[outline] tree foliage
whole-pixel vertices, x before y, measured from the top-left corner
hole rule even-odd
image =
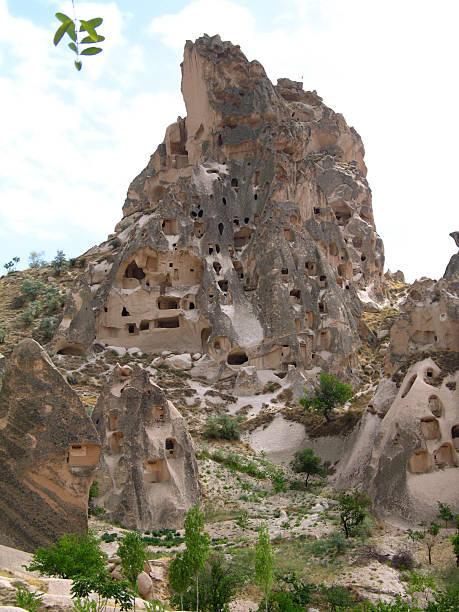
[[[99,612],[104,611],[110,599],[115,602],[115,606],[119,605],[121,610],[128,610],[132,608],[134,601],[134,593],[129,590],[129,585],[127,581],[113,581],[106,571],[100,573],[89,577],[83,576],[76,577],[73,581],[71,592],[72,596],[77,602],[76,609],[82,612],[89,607],[89,612]],[[83,606],[81,598],[88,598],[91,593],[97,595],[97,603],[89,601],[89,604],[95,603],[95,605]]]
[[[74,63],[77,70],[80,71],[82,67],[81,56],[89,56],[98,54],[102,51],[102,47],[94,46],[94,43],[100,43],[105,40],[105,37],[97,33],[96,29],[102,24],[103,19],[99,17],[86,20],[79,20],[76,18],[74,0],[72,0],[74,15],[73,19],[64,14],[59,12],[54,15],[60,23],[55,33],[53,41],[56,47],[66,34],[70,39],[68,46],[76,55],[76,59]]]
[[[208,418],[203,432],[203,436],[208,439],[238,440],[240,436],[238,419],[226,413],[222,413],[216,416],[212,416]]]
[[[196,587],[196,610],[199,610],[199,575],[204,569],[210,550],[210,535],[206,532],[203,533],[204,525],[203,515],[199,510],[199,506],[197,505],[192,508],[188,512],[184,523],[185,529],[186,559],[191,577],[192,575],[195,579]]]
[[[100,548],[100,541],[91,533],[80,536],[73,534],[64,534],[57,543],[48,548],[41,547],[36,550],[29,565],[25,568],[29,571],[38,571],[42,575],[53,576],[70,579],[80,576],[90,577],[102,573],[105,566],[106,555]]]
[[[448,525],[448,521],[453,521],[454,519],[454,515],[451,508],[446,504],[441,503],[443,502],[437,501],[437,503],[439,507],[439,512],[437,516],[437,518],[438,518],[445,521],[445,527],[446,529]]]
[[[351,387],[337,380],[333,375],[323,371],[320,375],[319,380],[319,384],[314,386],[314,393],[310,394],[306,391],[306,395],[299,400],[300,404],[309,412],[316,412],[323,415],[327,421],[330,421],[335,407],[344,404],[353,394]]]
[[[313,448],[306,448],[296,452],[295,451],[294,458],[290,463],[292,470],[296,473],[305,473],[306,477],[305,484],[308,485],[308,480],[310,475],[325,475],[326,472],[323,466],[321,465],[322,459],[314,454]]]
[[[370,506],[370,499],[358,490],[353,491],[343,492],[340,494],[338,502],[338,511],[345,534],[346,538],[348,538],[354,534],[357,526],[363,523],[367,515],[366,509]]]
[[[182,553],[177,553],[175,557],[171,562],[169,566],[169,573],[168,575],[170,588],[180,597],[180,606],[183,611],[183,594],[187,589],[190,584],[191,578],[189,564],[186,557],[186,550]]]
[[[255,553],[255,580],[265,594],[265,608],[267,612],[268,608],[268,602],[269,594],[272,588],[273,582],[273,578],[274,556],[272,552],[269,532],[267,524],[260,525]]]
[[[138,532],[133,531],[126,534],[121,541],[118,548],[118,556],[120,557],[123,574],[132,588],[136,588],[138,575],[143,571],[145,562],[147,557],[146,545],[141,536]]]

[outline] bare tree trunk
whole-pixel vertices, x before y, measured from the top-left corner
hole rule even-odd
[[[199,612],[199,579],[197,574],[196,577],[196,612]]]

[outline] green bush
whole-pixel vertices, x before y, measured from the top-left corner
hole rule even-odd
[[[20,584],[17,589],[15,596],[15,600],[19,607],[29,611],[30,612],[36,612],[41,604],[43,598],[43,594],[37,594],[29,590],[27,586]]]
[[[48,548],[41,547],[36,550],[30,563],[27,567],[27,571],[38,571],[42,575],[54,576],[68,579],[80,576],[91,576],[104,571],[106,555],[101,551],[99,541],[91,532],[80,536],[73,534],[64,534],[57,543]]]
[[[56,255],[54,259],[52,260],[51,265],[53,269],[55,276],[59,276],[67,269],[69,265],[66,260],[64,252],[62,250],[58,250]]]
[[[131,586],[135,589],[136,587],[137,576],[143,571],[144,563],[147,558],[146,545],[141,536],[138,532],[128,532],[121,541],[117,553],[121,560],[122,571]]]
[[[6,338],[7,332],[5,328],[0,328],[0,344],[3,344]]]
[[[19,289],[22,295],[28,300],[36,300],[38,296],[42,293],[45,287],[44,283],[38,280],[29,279],[25,279],[21,285],[20,285]]]
[[[40,321],[38,329],[39,332],[42,336],[45,341],[47,341],[51,339],[57,327],[57,321],[47,317]]]
[[[26,326],[31,324],[36,317],[38,316],[41,311],[41,306],[40,302],[36,301],[31,301],[25,309],[25,310],[20,313],[20,317],[23,322]]]
[[[335,407],[344,403],[353,396],[353,392],[351,387],[337,380],[334,376],[323,371],[320,375],[318,385],[314,386],[314,394],[310,394],[306,391],[306,395],[299,400],[300,404],[309,412],[313,411],[323,415],[330,422]]]
[[[233,417],[226,413],[222,413],[213,417],[209,417],[203,432],[203,436],[208,439],[238,440],[240,436],[238,419]]]
[[[311,548],[314,555],[318,557],[327,556],[337,556],[343,554],[348,549],[349,545],[342,531],[333,531],[329,536],[323,539],[317,540],[312,543]]]

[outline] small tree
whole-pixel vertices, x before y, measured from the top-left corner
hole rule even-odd
[[[454,516],[452,511],[450,507],[447,505],[439,501],[437,501],[437,503],[439,507],[439,512],[437,516],[437,518],[438,518],[445,521],[445,527],[446,529],[448,525],[448,521],[452,521],[454,520]]]
[[[75,610],[94,610],[94,612],[104,612],[110,600],[114,601],[115,605],[119,605],[121,610],[129,610],[133,608],[135,594],[129,590],[129,585],[127,581],[113,581],[109,575],[105,571],[91,577],[82,576],[76,577],[73,581],[71,589],[72,597],[76,599]],[[97,594],[97,603],[91,600],[85,599],[91,603],[88,607],[81,605],[81,598],[88,598],[91,593]]]
[[[305,448],[305,449],[295,452],[293,461],[289,463],[295,473],[305,473],[306,475],[305,485],[308,486],[308,480],[310,475],[325,475],[326,471],[321,464],[321,458],[315,455],[313,449],[309,448]]]
[[[203,533],[204,523],[203,515],[199,510],[199,506],[197,505],[192,508],[188,511],[185,521],[186,562],[187,562],[190,575],[195,578],[196,588],[196,610],[199,611],[199,574],[204,570],[206,561],[209,555],[210,537],[207,531]]]
[[[123,574],[134,591],[137,587],[137,576],[143,571],[145,562],[147,558],[146,546],[138,532],[128,532],[123,538],[118,548],[118,556],[120,557]]]
[[[36,252],[38,251],[32,251],[29,255],[29,265],[31,269],[38,269],[47,265],[47,262],[43,259],[44,253],[45,255],[44,251]]]
[[[56,576],[62,578],[70,579],[79,576],[90,576],[100,574],[104,569],[107,556],[100,550],[100,541],[91,533],[80,536],[73,534],[64,534],[57,543],[48,548],[41,547],[36,550],[29,565],[26,567],[27,571],[39,571],[41,575]]]
[[[58,250],[56,255],[54,259],[53,259],[51,263],[55,276],[61,276],[62,272],[66,270],[68,266],[68,262],[66,260],[64,252],[62,250]]]
[[[340,382],[334,376],[323,371],[320,375],[318,385],[314,386],[314,394],[310,395],[307,391],[305,397],[300,398],[299,403],[309,412],[316,412],[323,415],[329,423],[335,407],[344,403],[353,396],[352,389],[350,386]]]
[[[255,580],[265,594],[265,610],[267,612],[269,595],[273,584],[273,574],[274,558],[271,547],[271,543],[267,524],[266,523],[260,526],[255,553]]]
[[[371,502],[368,497],[356,490],[349,492],[343,492],[339,497],[338,512],[342,523],[346,538],[349,538],[353,533],[357,526],[363,523],[367,515],[366,508],[368,508]]]
[[[180,596],[180,602],[181,610],[183,610],[183,594],[191,583],[191,577],[189,569],[189,564],[186,558],[186,550],[182,553],[177,553],[175,557],[171,562],[169,566],[169,584],[171,589]]]

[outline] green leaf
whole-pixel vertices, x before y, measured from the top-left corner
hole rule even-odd
[[[86,21],[86,23],[90,25],[92,28],[96,28],[100,26],[102,24],[103,20],[103,18],[93,18],[91,19]]]
[[[89,35],[90,38],[95,42],[97,41],[98,35],[94,29],[90,24],[89,22],[82,20],[80,20],[80,32],[83,31],[87,31]]]
[[[74,44],[73,42],[68,44],[68,47],[77,54],[78,54],[78,51],[75,42]]]
[[[81,50],[81,55],[94,55],[99,53],[103,50],[101,48],[97,47],[88,47],[90,48],[85,48],[82,52]]]
[[[101,42],[105,40],[105,37],[101,35],[97,35],[97,40],[95,41],[89,36],[85,37],[81,40],[81,43],[86,44],[92,43],[94,42]]]
[[[80,71],[82,67],[82,62],[80,61],[75,61],[75,66],[78,71]]]
[[[55,17],[61,21],[63,23],[68,22],[66,21],[71,21],[73,20],[66,15],[58,12],[58,13],[55,14]]]
[[[75,29],[75,25],[73,21],[72,21],[70,26],[67,32],[72,41],[75,42],[77,41],[77,38]]]
[[[69,28],[72,23],[71,19],[70,21],[65,22],[59,27],[55,33],[53,42],[56,47]]]

